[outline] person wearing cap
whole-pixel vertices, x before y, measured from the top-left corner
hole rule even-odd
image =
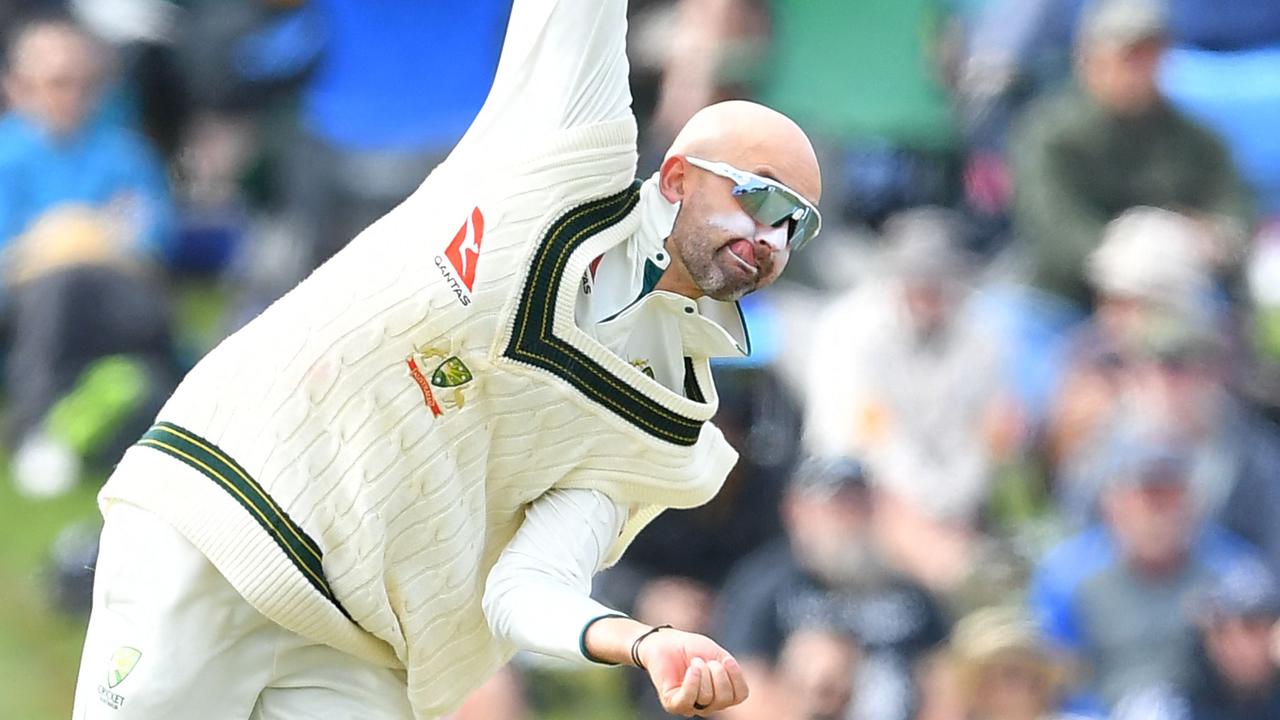
[[[735,566],[721,591],[715,633],[742,664],[753,690],[750,700],[723,715],[734,720],[776,720],[791,701],[780,662],[787,639],[819,619],[833,623],[830,629],[849,634],[861,650],[852,717],[899,720],[910,718],[914,707],[913,663],[945,638],[947,627],[942,611],[928,591],[896,570],[880,551],[872,535],[877,505],[863,466],[847,459],[810,457],[792,475],[781,506],[786,538],[761,548]]]
[[[871,480],[893,500],[885,508],[897,528],[924,526],[962,555],[967,544],[966,534],[987,499],[993,468],[1016,442],[1020,427],[1006,379],[1004,342],[975,304],[975,260],[964,250],[968,227],[957,213],[935,206],[900,212],[885,223],[884,273],[835,299],[815,324],[806,383],[806,447],[814,454],[843,454],[862,458],[870,469]],[[924,551],[906,532],[895,547],[930,585],[949,586],[965,563],[942,560],[942,553]]]
[[[1067,720],[1056,710],[1072,676],[1068,662],[1048,646],[1032,618],[1021,607],[991,606],[974,611],[957,622],[942,656],[948,670],[954,673],[960,702],[964,708],[966,720]]]
[[[1087,253],[1098,244],[1105,224],[1131,207],[1143,205],[1173,209],[1192,216],[1210,230],[1200,251],[1219,269],[1234,264],[1252,220],[1247,195],[1225,148],[1217,138],[1170,106],[1158,89],[1155,75],[1166,44],[1166,23],[1162,8],[1153,0],[1094,0],[1082,12],[1076,38],[1075,86],[1037,102],[1016,127],[1010,144],[1015,184],[1014,215],[1016,230],[1032,250],[1035,285],[1086,305],[1089,299],[1084,266]]]
[[[1280,584],[1266,566],[1260,563],[1244,561],[1236,564],[1210,583],[1197,603],[1196,614],[1201,639],[1198,657],[1200,673],[1188,694],[1193,720],[1260,720],[1266,718],[1280,718],[1280,667],[1275,645],[1277,622],[1280,618]]]
[[[101,90],[111,83],[113,54],[83,26],[64,14],[37,14],[11,28],[3,80],[8,109],[0,118],[0,323],[5,329],[6,442],[14,459],[12,475],[21,493],[42,497],[67,492],[78,480],[84,463],[112,465],[142,429],[126,418],[135,416],[145,426],[176,383],[179,371],[170,326],[169,297],[156,267],[167,258],[175,237],[175,212],[163,163],[147,138],[105,116]],[[129,366],[134,383],[108,383],[124,400],[118,404],[93,391],[89,381],[96,369],[113,362]],[[88,397],[90,411],[60,412],[81,400]],[[63,418],[69,415],[90,432],[72,432]]]
[[[1052,460],[1063,469],[1061,475],[1072,476],[1074,465],[1087,457],[1089,446],[1117,408],[1133,378],[1130,371],[1158,349],[1171,358],[1174,330],[1184,330],[1185,339],[1204,339],[1199,359],[1213,358],[1215,338],[1210,324],[1212,271],[1197,251],[1203,228],[1186,216],[1154,207],[1139,207],[1128,210],[1105,227],[1100,245],[1086,257],[1086,275],[1095,295],[1093,314],[1068,338],[1067,363],[1050,415],[1047,437]]]
[[[1255,553],[1244,541],[1213,523],[1201,520],[1187,490],[1191,457],[1185,447],[1136,414],[1128,414],[1109,430],[1107,443],[1097,452],[1102,519],[1049,551],[1034,574],[1029,600],[1048,639],[1074,654],[1092,670],[1080,700],[1087,704],[1109,708],[1129,694],[1162,685],[1185,687],[1192,676],[1195,627],[1185,608],[1198,588],[1232,564]]]
[[[1092,466],[1095,447],[1103,442],[1116,415],[1136,410],[1177,438],[1193,457],[1189,481],[1195,506],[1259,548],[1272,572],[1280,572],[1280,447],[1280,430],[1232,393],[1232,371],[1227,340],[1214,311],[1211,267],[1195,251],[1203,227],[1184,215],[1156,208],[1132,208],[1107,225],[1101,245],[1087,257],[1087,274],[1098,298],[1091,318],[1071,338],[1066,372],[1056,397],[1047,434],[1057,475],[1060,505],[1075,522],[1086,522],[1095,512],[1099,489]]]

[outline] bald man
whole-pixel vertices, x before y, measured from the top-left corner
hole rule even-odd
[[[645,669],[667,711],[710,714],[746,699],[748,690],[737,662],[706,636],[640,624],[590,599],[590,577],[616,560],[642,528],[665,508],[697,506],[715,495],[737,456],[709,420],[718,405],[709,360],[750,352],[736,300],[775,281],[790,256],[818,233],[820,177],[809,141],[793,122],[759,105],[727,102],[693,117],[655,177],[635,182],[636,130],[627,88],[624,0],[516,0],[491,94],[464,139],[413,195],[197,366],[104,487],[99,499],[106,519],[75,717],[443,718],[518,649],[587,664],[633,664]]]

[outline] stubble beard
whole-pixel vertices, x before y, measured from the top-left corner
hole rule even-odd
[[[676,242],[677,247],[681,253],[681,260],[697,288],[705,295],[719,301],[737,301],[754,289],[753,278],[744,278],[739,282],[729,276],[715,256],[722,250],[718,239],[709,237],[694,237],[691,242]]]

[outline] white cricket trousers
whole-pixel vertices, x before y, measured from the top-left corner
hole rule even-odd
[[[107,511],[95,577],[92,612],[83,652],[72,720],[348,720],[401,720],[412,718],[404,673],[377,666],[289,632],[256,612],[186,538],[154,514],[126,503],[117,503]]]

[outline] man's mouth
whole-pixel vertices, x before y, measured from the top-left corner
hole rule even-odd
[[[727,253],[745,269],[754,274],[758,273],[759,269],[755,261],[755,254],[754,249],[750,241],[745,239],[740,238],[729,243],[725,246]]]

